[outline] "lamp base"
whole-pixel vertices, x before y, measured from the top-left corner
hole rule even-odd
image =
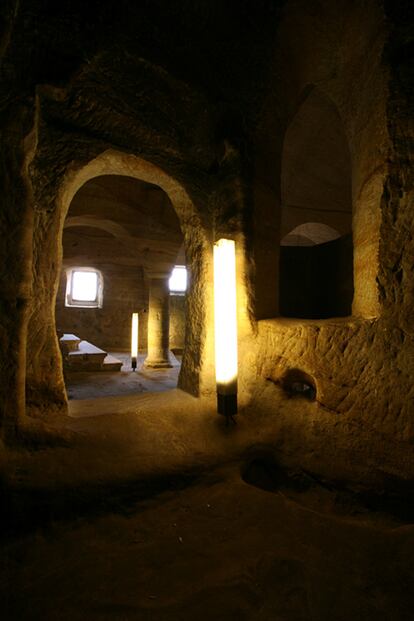
[[[224,415],[228,420],[229,418],[235,423],[233,416],[237,415],[237,393],[229,394],[222,394],[219,392],[217,392],[217,412],[222,415]]]

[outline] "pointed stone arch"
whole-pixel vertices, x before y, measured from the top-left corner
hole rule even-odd
[[[308,88],[286,130],[282,153],[281,180],[281,236],[279,289],[281,314],[288,317],[313,318],[319,319],[352,315],[353,278],[352,214],[353,210],[352,189],[352,167],[350,150],[343,122],[333,101],[320,88]]]

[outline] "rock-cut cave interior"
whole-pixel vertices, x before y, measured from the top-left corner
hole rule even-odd
[[[0,7],[0,339],[0,619],[14,621],[414,621],[414,3],[409,0],[51,0],[2,0]]]

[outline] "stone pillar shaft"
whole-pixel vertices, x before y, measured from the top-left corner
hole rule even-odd
[[[161,367],[172,367],[169,351],[169,293],[168,278],[151,278],[150,284],[149,299],[148,332],[148,353],[145,362],[145,366],[154,368]]]

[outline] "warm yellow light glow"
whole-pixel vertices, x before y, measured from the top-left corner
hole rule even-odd
[[[237,378],[237,327],[236,304],[236,276],[235,253],[235,244],[233,240],[221,239],[214,246],[214,297],[215,319],[215,344],[216,378],[217,383],[226,385],[234,382]]]
[[[132,320],[131,343],[131,357],[133,358],[137,358],[138,352],[138,313],[133,313],[132,316]]]

